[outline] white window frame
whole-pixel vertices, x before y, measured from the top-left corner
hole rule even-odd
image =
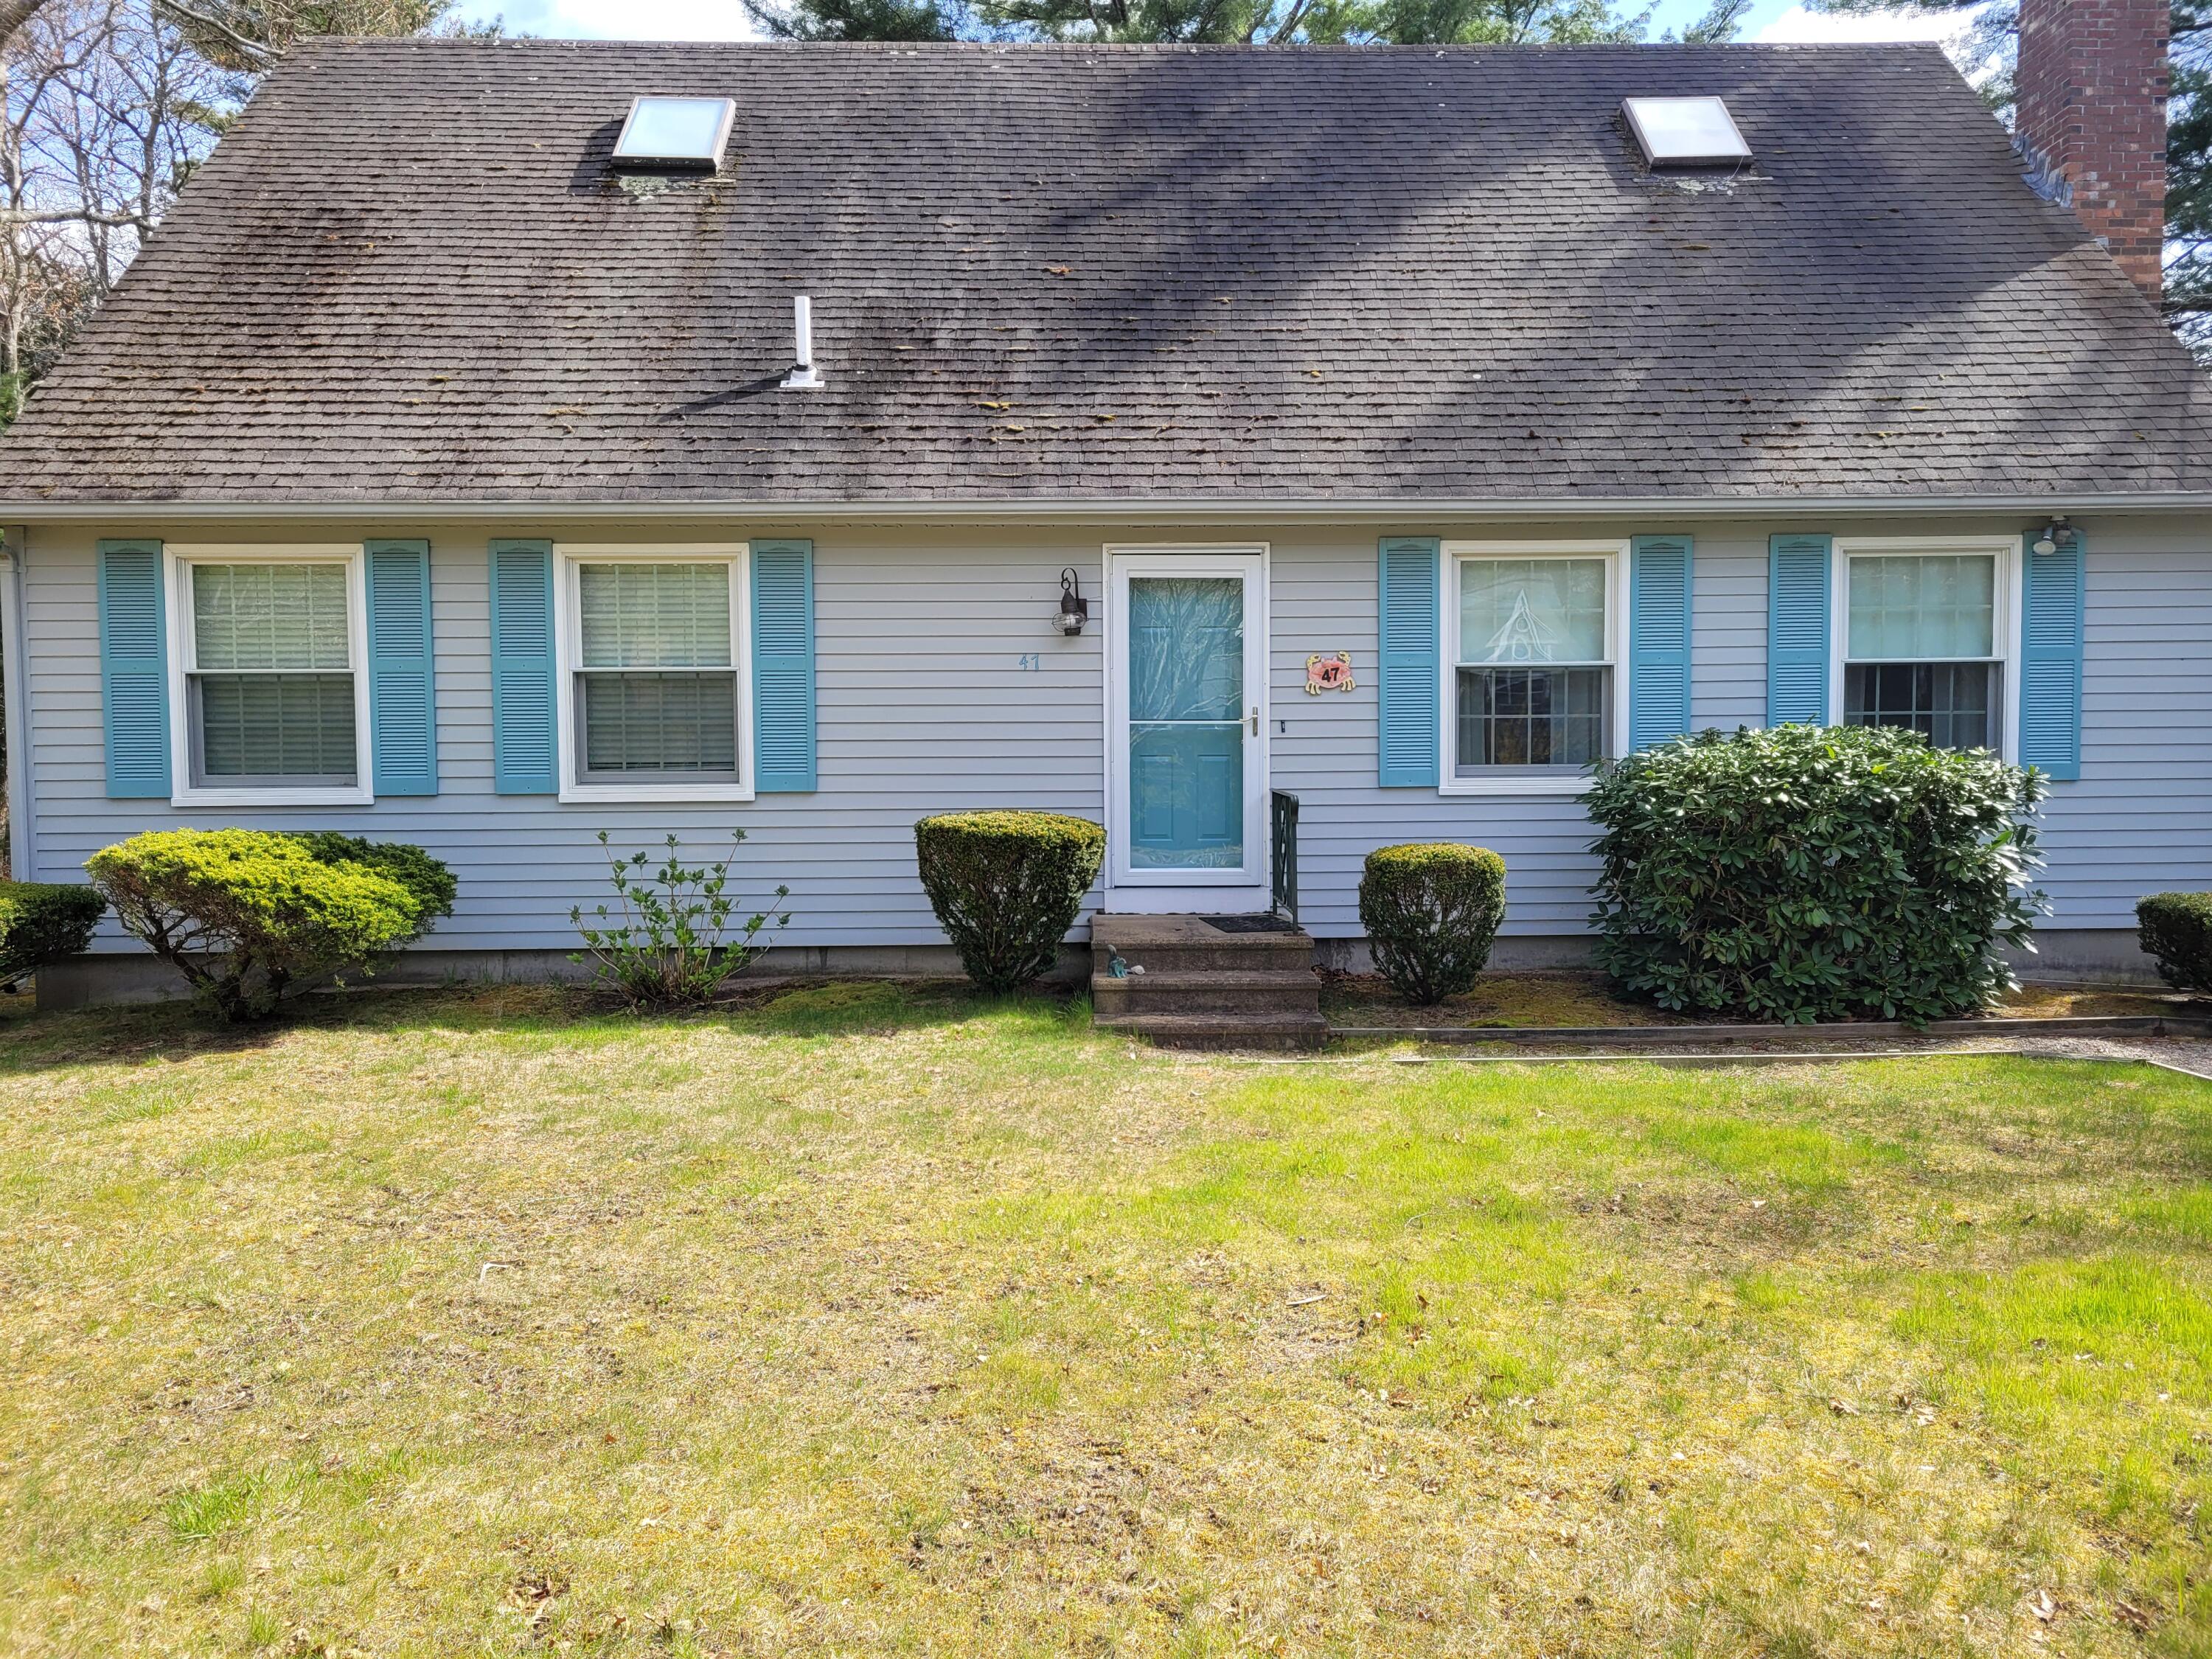
[[[1996,561],[1992,641],[1996,654],[1988,659],[1948,659],[1944,660],[1987,660],[1997,664],[2001,679],[1999,705],[1995,711],[1998,741],[1991,745],[2008,762],[2017,758],[2021,648],[2021,538],[2015,536],[1841,537],[1833,540],[1830,619],[1831,667],[1829,704],[1832,723],[1844,724],[1850,619],[1850,561],[1854,556],[1993,555]]]
[[[1587,792],[1595,781],[1583,767],[1562,767],[1549,771],[1468,776],[1456,775],[1457,675],[1461,641],[1460,565],[1466,562],[1505,559],[1556,560],[1602,558],[1607,561],[1607,665],[1613,669],[1608,754],[1613,758],[1626,753],[1629,717],[1628,619],[1630,543],[1626,540],[1447,540],[1443,542],[1440,599],[1439,794],[1449,796],[1514,796],[1577,797]]]
[[[564,803],[708,804],[750,802],[756,798],[755,714],[751,669],[750,567],[749,544],[720,542],[642,546],[638,544],[556,544],[554,581],[556,670],[556,738],[560,758],[558,799]],[[732,664],[738,694],[738,775],[736,781],[607,782],[580,778],[574,684],[581,658],[580,568],[586,563],[726,563],[731,572]]]
[[[245,806],[252,807],[366,805],[374,801],[368,662],[365,559],[360,544],[170,544],[164,547],[171,740],[172,805],[181,806]],[[356,746],[355,784],[333,786],[200,785],[195,782],[189,675],[193,623],[191,570],[200,564],[319,564],[341,565],[346,572],[349,670],[354,680]]]

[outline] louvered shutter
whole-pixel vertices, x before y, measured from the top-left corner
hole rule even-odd
[[[1766,723],[1770,727],[1789,723],[1826,725],[1829,720],[1832,538],[1825,536],[1777,535],[1770,542],[1770,605],[1768,635],[1768,704]]]
[[[154,540],[102,540],[98,544],[98,592],[106,791],[111,799],[167,798],[172,794],[170,727],[162,544]]]
[[[368,656],[374,793],[380,797],[434,795],[438,791],[428,544],[420,540],[372,540],[366,543]]]
[[[533,794],[557,793],[552,545],[544,540],[501,539],[489,544],[489,569],[495,791],[501,793]]]
[[[817,788],[817,757],[812,543],[805,540],[762,540],[750,543],[752,604],[752,672],[756,789],[762,792],[809,792]]]
[[[2087,546],[2077,531],[2072,545],[2044,556],[2033,552],[2033,532],[2026,539],[2032,544],[2024,556],[2022,660],[2020,759],[2059,781],[2077,781],[2081,774],[2081,731]]]
[[[1379,784],[1386,787],[1436,787],[1439,781],[1440,683],[1439,542],[1436,538],[1402,538],[1381,540],[1378,555],[1378,712]]]
[[[1630,616],[1630,749],[1640,751],[1686,734],[1691,730],[1691,670],[1692,542],[1689,537],[1636,537],[1632,544]]]

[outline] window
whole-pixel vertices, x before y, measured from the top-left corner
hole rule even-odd
[[[639,97],[634,100],[613,152],[617,161],[654,164],[718,167],[733,116],[733,101],[726,98]]]
[[[1447,544],[1446,642],[1452,666],[1445,689],[1445,747],[1451,780],[1468,786],[1559,791],[1565,778],[1576,787],[1590,763],[1614,753],[1616,735],[1625,726],[1616,671],[1623,607],[1619,590],[1626,550],[1609,546],[1556,550]]]
[[[1624,100],[1623,112],[1648,161],[1655,167],[1740,163],[1750,159],[1750,153],[1723,99],[1716,96],[1633,97]]]
[[[2012,559],[2006,550],[1993,545],[1970,549],[1843,550],[1842,719],[1848,724],[1911,727],[1941,747],[2001,749],[2004,744],[2006,623]]]
[[[349,549],[315,554],[240,550],[179,550],[174,568],[177,692],[173,719],[181,768],[174,797],[182,804],[356,804],[368,800],[362,575],[358,554]]]
[[[686,548],[646,553],[628,550],[562,549],[563,660],[568,691],[563,710],[564,799],[750,799],[750,776],[744,684],[744,557],[741,549]]]

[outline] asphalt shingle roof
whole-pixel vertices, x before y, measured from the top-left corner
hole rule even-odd
[[[2032,194],[2000,129],[1933,46],[1304,50],[404,41],[313,43],[272,77],[0,450],[0,496],[58,501],[878,501],[2026,495],[2212,489],[2212,395],[2150,308],[2069,214]],[[652,193],[610,173],[609,154],[633,94],[729,94],[738,110],[722,176]],[[1654,179],[1619,120],[1624,94],[1723,94],[1757,157],[1735,180]],[[823,392],[782,393],[793,293],[811,293]]]

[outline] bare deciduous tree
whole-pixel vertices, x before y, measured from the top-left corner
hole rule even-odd
[[[49,0],[19,27],[0,53],[5,73],[5,121],[0,124],[0,222],[6,232],[0,264],[0,416],[9,412],[22,385],[66,342],[76,322],[109,291],[194,166],[211,145],[225,117],[248,90],[242,78],[195,51],[181,28],[157,12],[154,0]]]
[[[0,428],[12,418],[24,388],[52,359],[112,286],[232,116],[250,95],[256,78],[303,36],[465,32],[446,16],[456,0],[0,0]]]

